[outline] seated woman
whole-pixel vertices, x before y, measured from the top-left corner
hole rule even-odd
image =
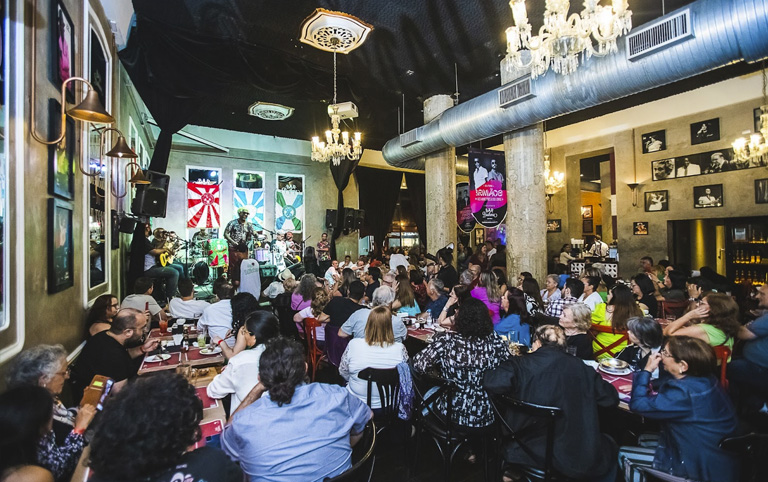
[[[38,457],[38,449],[41,439],[41,434],[47,433],[52,422],[52,409],[53,401],[49,392],[41,387],[30,385],[22,385],[6,391],[0,395],[0,454],[0,482],[53,482],[54,478],[50,471],[42,467]]]
[[[591,323],[591,311],[587,305],[577,302],[564,307],[563,312],[559,320],[559,324],[563,329],[566,336],[567,352],[583,360],[594,360],[594,355],[592,343],[592,337],[588,333]]]
[[[279,335],[279,323],[277,319],[272,313],[265,311],[254,311],[245,319],[245,323],[239,328],[235,348],[241,348],[237,354],[230,358],[227,365],[220,374],[216,375],[207,388],[208,397],[219,399],[231,394],[231,406],[233,411],[237,408],[242,400],[258,382],[259,364],[260,357],[264,350],[266,341]]]
[[[85,325],[86,333],[86,339],[102,331],[109,330],[112,320],[119,310],[120,306],[119,301],[113,294],[105,294],[96,298],[91,308],[88,312]]]
[[[626,335],[627,322],[630,318],[644,316],[634,297],[630,288],[622,284],[618,284],[609,292],[607,304],[602,303],[598,304],[592,314],[592,321],[593,325],[610,328],[610,332],[598,332],[593,343],[593,349],[594,353],[603,352],[597,355],[598,360],[605,358],[614,358],[627,344],[627,340],[610,347]],[[605,351],[604,347],[609,349]]]
[[[313,274],[304,274],[301,278],[297,287],[291,296],[291,310],[300,311],[310,306],[312,299],[312,295],[314,291],[318,286],[318,280]]]
[[[533,317],[539,312],[545,309],[544,303],[541,296],[541,291],[538,282],[531,276],[525,276],[521,283],[520,288],[525,294],[526,302],[526,306],[530,316]]]
[[[108,399],[97,423],[91,446],[89,465],[94,474],[88,482],[125,481],[138,481],[203,480],[229,482],[243,482],[242,471],[219,449],[208,446],[197,449],[189,450],[201,438],[199,425],[203,417],[202,403],[195,393],[195,388],[180,374],[163,372],[149,377],[137,378],[122,390]]]
[[[413,289],[416,301],[422,311],[426,310],[426,305],[430,302],[427,292],[427,288],[422,271],[419,269],[414,269],[409,271],[409,277],[412,289]]]
[[[649,316],[653,318],[657,318],[658,308],[658,301],[655,296],[656,289],[652,280],[643,272],[632,277],[630,287],[635,298],[638,302],[643,312],[647,311]]]
[[[453,288],[444,308],[441,312],[438,318],[438,323],[444,327],[451,328],[454,326],[456,313],[463,301],[471,296],[470,293],[471,290],[469,285],[459,284]]]
[[[408,361],[408,355],[404,345],[394,339],[391,310],[386,306],[377,306],[370,312],[365,329],[365,338],[353,338],[349,343],[342,356],[339,368],[339,374],[348,381],[347,390],[364,402],[367,402],[367,381],[358,377],[359,372],[366,368],[373,368],[380,369],[395,368],[398,364]],[[371,393],[371,409],[381,408],[378,390],[375,383],[373,383]]]
[[[687,299],[686,290],[686,284],[687,276],[683,271],[673,269],[666,272],[664,279],[664,288],[660,288],[660,292],[665,301],[683,301]]]
[[[413,290],[407,278],[405,280],[398,274],[398,281],[396,290],[395,299],[392,305],[392,310],[407,314],[409,316],[415,316],[420,315],[421,311],[416,300]]]
[[[663,339],[663,334],[661,326],[656,320],[648,317],[633,317],[628,320],[627,325],[628,338],[631,344],[629,345],[617,355],[618,359],[626,361],[633,370],[640,370],[645,366],[649,356],[659,352]],[[654,378],[658,378],[658,373],[654,373]]]
[[[294,315],[294,321],[300,334],[304,334],[303,321],[306,318],[314,318],[319,322],[324,324],[328,322],[330,318],[323,310],[330,300],[328,292],[323,288],[315,288],[311,296],[311,304]],[[318,328],[316,331],[316,341],[324,341],[325,330]]]
[[[650,355],[644,369],[634,374],[630,410],[646,418],[658,420],[661,426],[657,448],[622,447],[619,459],[625,464],[627,459],[636,465],[650,466],[666,473],[689,480],[706,481],[738,481],[739,463],[737,457],[717,447],[722,439],[735,433],[737,429],[737,420],[733,406],[715,377],[715,355],[713,349],[701,340],[685,336],[670,337],[660,353]],[[651,374],[661,364],[671,377],[659,387],[657,395],[650,388]]]
[[[672,322],[664,330],[664,334],[670,336],[690,336],[701,340],[713,347],[723,345],[732,350],[735,337],[738,333],[741,325],[738,320],[739,307],[729,295],[718,293],[711,293],[703,298],[698,307]]]
[[[501,305],[500,304],[501,297],[499,287],[494,273],[487,271],[482,271],[478,279],[478,283],[476,287],[472,289],[470,293],[472,297],[479,300],[484,303],[487,308],[490,312],[492,321],[494,324],[499,322]]]
[[[507,344],[494,332],[489,312],[485,304],[474,298],[468,298],[461,305],[456,318],[455,331],[437,335],[432,343],[413,358],[413,368],[421,372],[425,372],[432,368],[437,368],[443,378],[451,379],[458,385],[455,394],[453,416],[457,424],[469,427],[484,427],[493,423],[494,418],[488,395],[482,387],[482,381],[484,372],[495,367],[510,356]],[[442,398],[437,401],[437,407],[443,414],[447,413],[447,401]]]
[[[531,347],[531,342],[530,337],[532,320],[526,308],[525,297],[524,293],[518,288],[512,287],[507,290],[507,294],[501,298],[501,307],[503,316],[498,323],[494,325],[494,329],[499,335],[508,336],[513,332],[516,334],[517,340],[524,345]]]
[[[9,388],[27,385],[39,386],[47,390],[52,398],[53,423],[51,428],[47,428],[38,446],[38,463],[51,471],[57,480],[69,479],[79,459],[85,444],[84,434],[96,412],[95,406],[89,405],[68,409],[58,400],[69,376],[66,350],[60,345],[39,345],[22,352],[14,359],[8,373],[7,382]]]
[[[507,283],[506,275],[503,269],[497,267],[491,270],[497,278],[497,283],[499,287],[500,294],[502,297],[506,293],[508,288]],[[461,278],[460,281],[461,283]],[[471,280],[470,283],[471,285]]]
[[[546,304],[552,300],[561,299],[561,292],[558,287],[559,281],[559,276],[556,274],[548,274],[545,280],[545,288],[541,290],[540,294],[542,301]]]

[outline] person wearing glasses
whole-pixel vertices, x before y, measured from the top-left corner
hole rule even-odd
[[[53,399],[53,422],[43,435],[38,445],[37,458],[40,465],[51,471],[56,480],[68,480],[74,470],[85,445],[84,433],[92,421],[96,411],[94,405],[85,405],[80,407],[66,408],[59,398],[69,374],[66,351],[62,345],[39,345],[20,353],[12,362],[6,378],[8,389],[26,386],[38,386],[47,390]]]
[[[86,339],[98,333],[109,329],[111,325],[112,320],[117,313],[120,307],[119,299],[114,294],[105,294],[96,298],[86,318]]]
[[[662,426],[658,438],[640,435],[642,447],[621,447],[619,459],[625,466],[651,466],[656,470],[688,480],[711,481],[738,480],[739,464],[737,457],[719,448],[721,439],[735,434],[737,430],[737,421],[733,405],[715,376],[716,360],[713,348],[700,339],[687,336],[675,336],[669,338],[659,353],[651,354],[643,370],[634,374],[630,410],[646,418],[658,420]],[[670,376],[659,388],[657,394],[650,389],[651,374],[661,365]],[[627,481],[642,480],[637,473]]]

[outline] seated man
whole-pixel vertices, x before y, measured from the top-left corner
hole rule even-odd
[[[433,319],[437,319],[443,310],[448,300],[448,296],[445,292],[443,283],[439,278],[435,278],[430,280],[427,286],[427,293],[429,300],[426,306],[425,311],[429,310]]]
[[[372,299],[374,291],[381,286],[380,280],[381,276],[381,270],[377,267],[372,266],[367,270],[365,280],[366,284],[365,298],[366,302],[370,302]]]
[[[217,337],[226,342],[230,347],[234,347],[235,341],[235,336],[228,337],[232,329],[232,314],[231,299],[234,294],[234,288],[229,281],[221,277],[214,282],[213,291],[220,301],[209,305],[203,312],[197,323],[197,327],[198,331],[207,331],[211,338]]]
[[[366,308],[359,303],[364,296],[365,288],[363,283],[359,281],[355,281],[350,284],[347,298],[339,296],[333,297],[323,310],[325,314],[329,315],[329,320],[328,324],[332,326],[341,327],[349,318],[354,312]]]
[[[178,270],[175,266],[167,266],[163,267],[158,261],[161,254],[170,254],[169,250],[161,246],[157,246],[148,239],[152,232],[150,224],[146,222],[144,230],[144,238],[139,239],[135,236],[132,245],[132,250],[138,250],[144,257],[143,276],[151,278],[163,278],[166,282],[166,291],[165,296],[169,298],[174,296],[177,288],[178,282],[183,272]]]
[[[739,389],[739,396],[744,399],[746,408],[768,413],[768,353],[768,313],[764,313],[761,317],[741,327],[737,337],[745,341],[742,354],[742,358],[734,359],[728,364],[728,381]],[[757,297],[759,304],[759,308],[768,309],[768,284],[764,284],[757,290]]]
[[[279,337],[268,342],[259,362],[259,384],[255,386],[233,414],[222,435],[221,447],[237,463],[253,482],[280,480],[293,481],[321,481],[325,478],[337,476],[351,467],[352,448],[360,439],[365,426],[372,416],[371,410],[345,388],[335,385],[316,383],[305,383],[306,369],[304,350],[297,342]]]
[[[524,356],[510,357],[496,368],[485,373],[483,385],[490,395],[503,394],[522,401],[561,408],[562,412],[555,423],[553,462],[555,470],[574,479],[581,480],[614,482],[617,463],[617,448],[615,443],[599,432],[598,407],[616,407],[619,401],[617,390],[602,378],[595,370],[577,358],[566,353],[566,338],[563,329],[554,325],[542,325],[534,332],[532,352]],[[529,432],[519,441],[509,442],[504,448],[504,458],[509,463],[541,467],[520,444],[524,445],[543,461],[545,450],[545,435],[540,431]],[[513,430],[519,431],[541,421],[520,412],[511,411],[503,416]],[[562,387],[575,387],[568,390]]]
[[[364,308],[353,312],[339,330],[339,337],[346,338],[351,336],[354,338],[365,338],[365,329],[371,309]],[[390,307],[395,298],[395,293],[392,288],[385,286],[381,286],[374,291],[373,296],[373,307],[385,305]],[[393,315],[392,319],[395,341],[399,342],[403,342],[407,335],[407,329],[402,320],[398,317]]]
[[[584,288],[584,283],[578,279],[572,278],[568,278],[565,282],[564,286],[561,292],[561,298],[549,302],[545,312],[546,316],[559,318],[563,313],[564,308],[571,304],[579,302],[579,297],[582,296]]]
[[[132,308],[143,312],[148,310],[154,321],[158,321],[161,319],[167,319],[166,313],[152,296],[154,289],[153,279],[146,277],[138,277],[134,283],[134,294],[128,295],[121,303],[121,308]]]
[[[199,319],[206,308],[210,306],[209,302],[195,299],[195,293],[194,286],[191,280],[182,278],[179,282],[178,289],[181,296],[178,298],[173,298],[169,304],[169,309],[171,316],[175,318],[194,319]]]
[[[155,349],[159,345],[160,339],[154,339],[141,343],[149,327],[147,317],[143,311],[130,308],[122,308],[113,319],[110,329],[99,333],[89,338],[76,360],[72,370],[73,400],[80,400],[84,390],[90,383],[94,375],[102,375],[113,379],[115,383],[112,390],[116,392],[125,385],[126,381],[136,375],[139,365],[133,360]]]

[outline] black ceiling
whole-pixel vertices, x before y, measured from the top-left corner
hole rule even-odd
[[[499,86],[499,62],[506,50],[504,30],[513,23],[507,0],[338,0],[334,1],[180,0],[133,0],[137,21],[121,58],[139,93],[160,125],[179,127],[190,124],[301,139],[326,130],[329,122],[325,109],[332,97],[332,54],[298,42],[301,22],[319,7],[351,14],[375,27],[364,45],[347,55],[339,55],[339,101],[355,101],[361,115],[347,128],[362,131],[365,148],[380,149],[386,141],[398,134],[398,110],[405,96],[406,130],[422,124],[422,102],[433,94],[451,94],[455,91],[454,63],[458,70],[459,93],[462,102]],[[266,121],[247,115],[247,107],[255,101],[280,103],[296,108],[292,117],[284,121]],[[662,15],[662,0],[629,0],[635,27]],[[528,13],[535,30],[543,12],[544,0],[528,0]],[[667,12],[684,5],[693,0],[665,0]],[[572,12],[582,8],[582,1],[572,1]]]

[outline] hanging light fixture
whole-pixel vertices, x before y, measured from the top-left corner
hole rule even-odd
[[[336,59],[337,49],[333,48],[333,83],[334,89],[333,102],[328,108],[328,113],[331,119],[332,129],[325,132],[326,142],[321,142],[319,136],[312,137],[312,145],[311,160],[319,162],[331,162],[335,165],[339,165],[342,159],[358,160],[362,152],[360,132],[355,132],[351,140],[347,131],[341,131],[339,127],[343,113],[352,113],[344,118],[352,118],[357,116],[356,107],[350,102],[341,104],[337,104],[337,63]],[[330,39],[330,46],[340,46],[340,40],[335,37]]]
[[[629,32],[632,27],[631,17],[632,13],[628,8],[628,0],[612,0],[612,6],[600,6],[598,0],[584,0],[584,9],[581,14],[575,13],[569,16],[570,0],[546,0],[543,24],[536,35],[532,35],[532,27],[528,21],[525,0],[511,0],[509,4],[513,14],[514,25],[506,30],[508,65],[526,69],[530,67],[532,79],[544,74],[550,68],[563,76],[575,71],[579,65],[579,55],[586,61],[593,55],[602,57],[617,51],[616,38]],[[524,58],[523,52],[530,52],[530,58]],[[593,38],[597,45],[593,45]]]
[[[558,171],[550,171],[550,161],[549,156],[547,153],[544,157],[544,174],[545,190],[548,208],[550,213],[554,212],[552,201],[552,196],[564,188],[565,184],[565,174]]]
[[[759,131],[751,134],[749,140],[744,137],[740,137],[733,142],[732,145],[736,162],[743,165],[752,163],[752,160],[762,156],[768,153],[768,98],[766,85],[768,81],[766,76],[765,61],[763,61],[762,72],[762,100]]]

